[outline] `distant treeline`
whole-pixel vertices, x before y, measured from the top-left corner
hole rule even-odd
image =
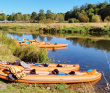
[[[110,3],[109,5],[107,1],[103,2],[105,3],[93,4],[88,4],[82,5],[79,9],[78,6],[76,6],[72,9],[74,10],[67,11],[66,13],[58,13],[56,14],[51,12],[51,10],[47,10],[45,14],[43,9],[42,9],[38,12],[40,13],[32,12],[32,14],[22,14],[21,12],[15,13],[10,14],[12,15],[5,15],[4,13],[0,14],[0,18],[1,22],[3,20],[14,21],[12,22],[21,21],[36,23],[46,23],[61,22],[77,23],[82,22],[109,22],[110,20]]]

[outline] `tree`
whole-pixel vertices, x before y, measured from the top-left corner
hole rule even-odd
[[[94,10],[94,14],[97,15],[99,10],[101,10],[99,8],[95,8]]]
[[[0,13],[0,20],[6,20],[6,16],[3,12],[1,15]]]
[[[62,13],[58,13],[60,14],[56,14],[55,19],[56,21],[60,22],[64,22],[64,14]]]
[[[92,4],[88,4],[87,8],[88,10],[92,8],[93,10],[94,6]]]
[[[87,14],[91,22],[92,16],[94,16],[94,9],[93,8],[89,8],[89,10],[87,10]]]
[[[100,16],[101,14],[102,20],[106,19],[104,18],[110,15],[110,5],[108,5],[103,9],[99,10],[98,14],[99,13]]]
[[[22,21],[23,17],[21,12],[19,12],[16,14],[17,20],[18,21]]]
[[[81,10],[81,12],[83,15],[87,15],[87,14],[85,10]]]
[[[45,22],[46,18],[46,16],[43,9],[42,8],[39,12],[39,18],[38,16],[39,22]]]
[[[31,17],[32,22],[35,22],[37,20],[38,14],[36,12],[32,12]]]
[[[65,20],[69,20],[68,19],[73,17],[73,11],[72,10],[67,12],[66,12],[65,16]]]
[[[24,21],[29,21],[31,17],[32,16],[28,14],[24,14],[23,17]]]
[[[48,19],[52,19],[53,21],[54,18],[53,13],[49,10],[47,10],[46,15],[47,20]]]
[[[13,21],[13,15],[9,15],[8,19],[9,21]]]

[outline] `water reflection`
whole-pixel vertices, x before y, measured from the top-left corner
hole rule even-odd
[[[39,35],[37,34],[32,34],[33,39],[37,39]]]
[[[73,41],[73,45],[80,44],[81,47],[87,48],[91,48],[92,47],[96,49],[107,50],[105,51],[110,52],[110,46],[109,48],[110,44],[110,40],[94,40],[83,38],[67,38],[67,40]]]

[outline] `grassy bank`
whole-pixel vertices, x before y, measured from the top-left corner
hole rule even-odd
[[[0,24],[0,29],[3,31],[5,31],[17,33],[28,33],[43,34],[47,34],[56,35],[62,37],[60,36],[67,37],[77,37],[75,36],[79,37],[92,38],[90,37],[94,38],[94,37],[96,38],[97,36],[97,40],[99,37],[99,39],[101,38],[106,39],[104,38],[109,39],[110,37],[110,23],[53,23],[49,24],[35,23],[4,23]]]
[[[6,56],[6,59],[7,57],[6,61],[13,61],[11,60],[15,61],[12,59],[17,59],[15,58],[30,62],[46,62],[48,58],[47,55],[47,50],[45,49],[41,49],[36,46],[28,45],[30,46],[18,46],[16,42],[16,40],[11,39],[6,36],[6,35],[1,33],[0,36],[0,47],[2,48],[0,48],[2,52],[0,53],[1,55],[1,60],[4,60]],[[10,56],[7,56],[8,55]]]
[[[4,81],[0,81],[0,85],[1,84],[5,83],[3,82],[7,83],[7,88],[5,89],[0,89],[0,91],[1,93],[5,93],[9,92],[7,93],[12,93],[16,91],[16,93],[95,93],[95,91],[93,87],[89,85],[88,87],[88,85],[84,83],[80,84],[62,84],[64,83],[60,84],[33,84],[19,83],[10,82]]]

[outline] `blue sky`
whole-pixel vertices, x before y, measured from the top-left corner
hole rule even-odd
[[[51,10],[51,12],[56,13],[66,13],[66,12],[71,10],[71,8],[72,10],[74,6],[76,6],[81,7],[79,6],[83,5],[87,3],[90,4],[94,4],[103,3],[105,0],[4,0],[0,0],[0,12],[3,11],[5,11],[5,14],[12,14],[13,12],[15,13],[22,12],[22,14],[31,14],[33,12],[39,13],[39,10],[42,9],[43,9],[45,13],[47,10]],[[108,0],[106,0],[106,1],[110,1]]]

